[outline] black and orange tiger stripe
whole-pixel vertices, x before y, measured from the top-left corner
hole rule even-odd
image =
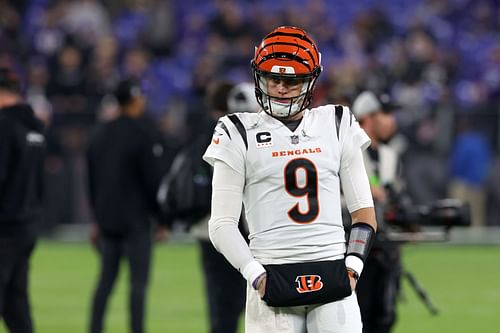
[[[263,72],[272,72],[273,68],[285,66],[294,68],[294,75],[301,76],[318,76],[321,70],[321,59],[320,54],[314,42],[307,34],[304,30],[296,27],[283,26],[277,28],[268,34],[262,41],[260,45],[256,47],[255,54],[252,64],[256,70]]]

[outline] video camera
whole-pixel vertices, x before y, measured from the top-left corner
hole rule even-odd
[[[405,235],[410,240],[417,240],[426,241],[441,240],[446,237],[441,232],[438,237],[435,233],[425,233],[421,232],[422,227],[432,226],[435,227],[443,227],[445,234],[453,227],[465,227],[470,226],[471,221],[470,206],[458,199],[447,198],[434,201],[428,204],[420,205],[414,205],[407,195],[395,192],[391,187],[386,187],[386,193],[388,193],[388,203],[384,211],[384,220],[386,225],[400,230],[400,231],[409,233],[404,235],[399,231],[399,236],[404,238],[398,240],[405,240]],[[392,233],[393,237],[389,237],[394,239],[394,233]]]
[[[404,228],[411,228],[412,225],[429,226],[441,226],[445,227],[462,226],[470,226],[470,206],[457,199],[448,198],[439,200],[427,205],[404,206],[400,206],[395,209],[386,210],[384,216],[386,223]]]
[[[469,204],[465,203],[460,200],[451,198],[437,200],[425,205],[414,205],[409,196],[404,193],[399,193],[389,186],[385,187],[388,199],[384,212],[384,220],[385,224],[388,228],[382,234],[382,241],[393,243],[422,242],[440,242],[448,240],[449,232],[452,227],[463,227],[470,226],[471,219],[470,208]],[[410,285],[415,291],[419,298],[433,315],[438,314],[438,310],[429,297],[428,294],[412,273],[403,267],[401,272],[402,276],[407,279]]]

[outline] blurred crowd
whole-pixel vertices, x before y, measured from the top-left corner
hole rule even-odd
[[[87,223],[92,220],[86,200],[84,154],[90,129],[96,123],[112,116],[117,104],[110,94],[120,79],[127,76],[139,76],[147,94],[149,114],[156,119],[170,146],[172,157],[179,148],[192,141],[206,117],[205,90],[212,80],[252,81],[250,63],[255,45],[265,33],[280,25],[300,26],[314,36],[323,55],[324,70],[317,87],[313,104],[336,103],[350,104],[361,90],[368,89],[379,94],[388,94],[400,107],[397,117],[403,140],[399,140],[406,166],[404,173],[410,194],[417,203],[424,203],[472,188],[483,196],[484,213],[479,224],[499,224],[500,218],[500,165],[498,161],[500,141],[500,4],[495,0],[391,0],[380,2],[368,0],[346,1],[300,0],[0,0],[0,67],[12,67],[22,76],[25,95],[36,113],[48,126],[49,155],[45,166],[48,185],[45,219],[48,228],[61,223]]]

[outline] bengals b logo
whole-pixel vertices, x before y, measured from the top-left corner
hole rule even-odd
[[[314,292],[317,291],[321,290],[323,286],[323,282],[321,280],[321,276],[317,275],[300,275],[302,276],[297,276],[295,282],[297,283],[297,287],[296,290],[300,293]]]

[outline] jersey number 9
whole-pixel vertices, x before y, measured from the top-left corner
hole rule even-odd
[[[288,210],[288,215],[290,219],[297,223],[309,223],[315,220],[319,213],[318,190],[318,173],[316,167],[312,161],[304,158],[292,159],[284,168],[285,187],[286,191],[292,196],[301,198],[302,197],[306,197],[308,209],[304,213],[300,208],[299,203],[296,203],[292,208]],[[305,183],[299,185],[298,172],[301,168],[305,173]]]

